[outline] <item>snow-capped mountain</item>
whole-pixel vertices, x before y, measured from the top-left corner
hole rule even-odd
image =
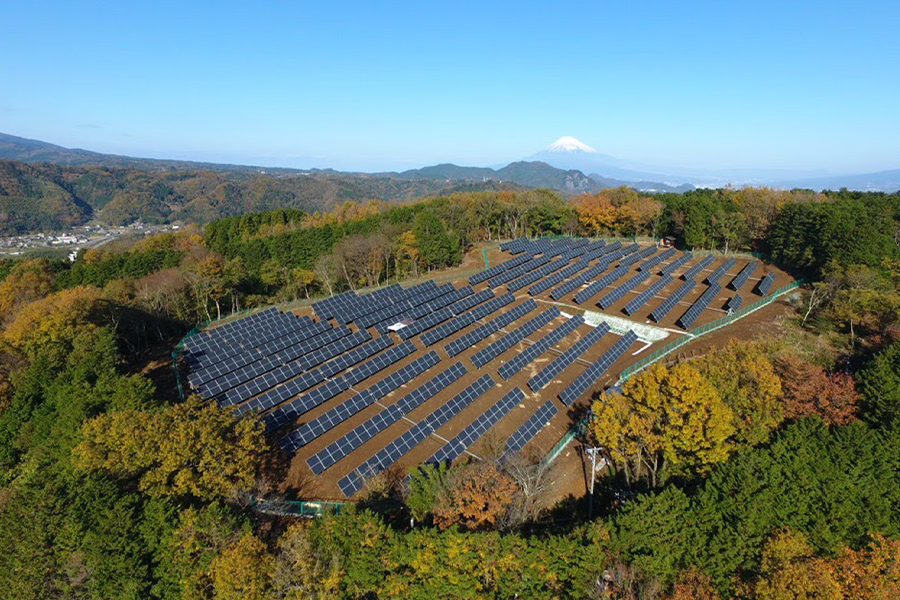
[[[597,150],[575,138],[570,136],[563,136],[546,148],[546,151],[553,152],[581,152],[591,154],[597,154]]]
[[[526,158],[527,161],[540,161],[561,169],[572,170],[579,170],[588,175],[596,175],[603,178],[631,181],[655,181],[678,185],[691,182],[689,177],[663,171],[647,170],[627,164],[626,162],[601,152],[574,137],[564,136],[551,144],[543,150]]]

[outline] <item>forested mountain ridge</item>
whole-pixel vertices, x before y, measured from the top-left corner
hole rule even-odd
[[[148,223],[162,223],[176,220],[203,223],[224,217],[265,210],[292,208],[311,212],[331,210],[344,202],[374,200],[403,202],[426,196],[472,191],[518,189],[514,183],[394,179],[385,177],[355,176],[326,172],[284,174],[275,176],[251,171],[149,170],[132,167],[72,166],[0,160],[0,236],[30,231],[60,229],[95,219],[113,225],[127,224],[138,220]]]

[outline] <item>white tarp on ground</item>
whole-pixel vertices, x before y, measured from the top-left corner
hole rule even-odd
[[[656,342],[669,337],[670,333],[664,329],[652,325],[636,322],[626,318],[613,316],[601,313],[590,311],[585,311],[584,316],[586,324],[594,326],[598,326],[602,323],[606,323],[612,332],[622,336],[629,331],[633,331],[642,340],[648,342]]]

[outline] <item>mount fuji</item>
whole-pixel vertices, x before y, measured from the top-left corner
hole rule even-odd
[[[526,158],[527,161],[540,161],[561,169],[578,170],[599,181],[612,179],[633,182],[664,182],[671,185],[687,184],[695,182],[698,178],[670,172],[666,170],[642,167],[603,153],[572,136],[563,136],[539,152]]]

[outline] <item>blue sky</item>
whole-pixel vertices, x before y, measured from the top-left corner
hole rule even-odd
[[[322,166],[368,170],[405,168],[440,162],[491,166],[528,156],[563,135],[572,135],[610,155],[648,163],[710,168],[782,168],[853,172],[900,168],[900,3],[895,2],[466,2],[151,2],[30,1],[5,3],[0,28],[0,131],[64,145],[132,155],[303,167]]]

